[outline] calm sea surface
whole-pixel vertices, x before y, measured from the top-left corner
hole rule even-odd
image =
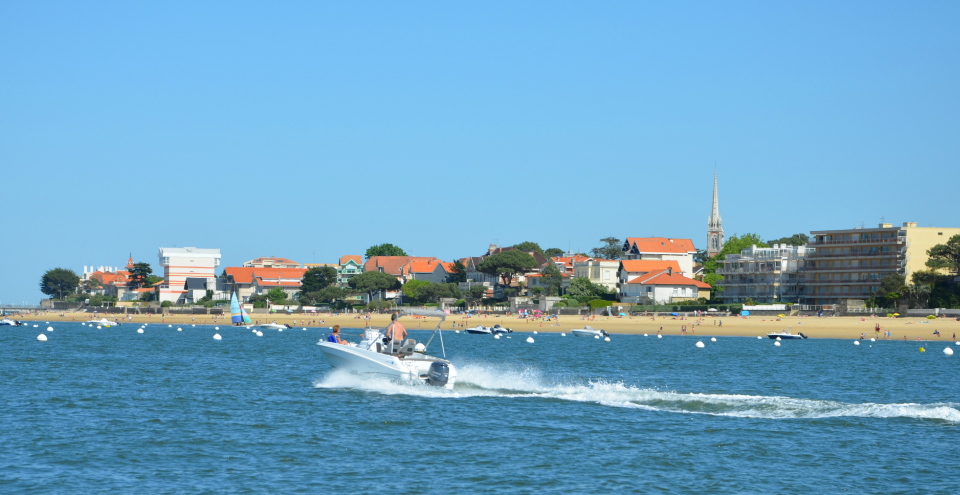
[[[222,341],[213,341],[214,327],[147,326],[144,334],[136,334],[137,324],[98,330],[75,323],[54,323],[47,342],[35,341],[41,329],[0,327],[0,491],[9,493],[182,492],[430,493],[512,492],[840,493],[960,492],[960,356],[943,356],[944,343],[930,343],[922,354],[919,343],[809,340],[774,346],[768,339],[742,338],[612,336],[612,342],[540,333],[530,345],[521,333],[507,339],[443,332],[447,356],[459,367],[459,382],[453,391],[367,380],[330,369],[315,345],[322,330],[265,331],[259,339],[250,330],[221,327]],[[413,337],[425,340],[430,333],[413,331]],[[429,352],[441,353],[436,339]]]

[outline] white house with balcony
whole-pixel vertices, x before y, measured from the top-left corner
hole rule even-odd
[[[623,260],[648,260],[677,261],[684,276],[693,278],[694,257],[696,250],[692,240],[688,239],[668,238],[661,237],[643,238],[628,237],[621,249]]]
[[[219,249],[205,249],[193,247],[173,248],[160,247],[159,252],[159,259],[164,271],[164,280],[156,284],[159,302],[169,301],[173,303],[187,303],[194,288],[187,289],[187,279],[204,279],[208,288],[216,287],[216,271],[220,264],[221,255]],[[200,281],[191,281],[193,285]]]

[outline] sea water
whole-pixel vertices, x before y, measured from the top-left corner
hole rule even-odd
[[[245,328],[219,327],[223,341],[213,340],[214,327],[171,328],[150,326],[140,335],[135,324],[99,330],[77,324],[53,323],[48,342],[37,342],[35,328],[0,328],[0,491],[21,493],[162,492],[451,493],[761,492],[765,493],[960,492],[960,397],[958,359],[941,353],[947,343],[829,340],[783,341],[780,348],[767,339],[722,337],[710,343],[710,335],[654,337],[613,335],[610,341],[540,333],[530,345],[524,333],[505,338],[443,332],[445,354],[458,367],[459,381],[453,390],[367,379],[330,368],[315,344],[328,329],[265,331],[261,339]],[[429,353],[441,354],[440,338],[434,338]],[[425,341],[431,333],[414,330],[411,336]]]

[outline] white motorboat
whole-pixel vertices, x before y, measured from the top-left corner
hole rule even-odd
[[[384,343],[385,332],[378,329],[368,327],[364,332],[360,343],[347,345],[323,341],[316,343],[331,366],[366,376],[376,376],[409,382],[418,382],[451,390],[456,382],[457,373],[455,367],[445,359],[427,355],[426,350],[434,336],[425,344],[419,344],[413,339],[407,339],[402,343],[394,342]],[[443,350],[442,334],[440,327],[446,315],[440,311],[416,309],[403,309],[402,314],[440,317],[440,322],[433,336],[440,334],[441,349]]]
[[[118,326],[121,324],[116,321],[110,321],[104,318],[98,320],[93,320],[86,322],[89,325],[97,325],[105,327],[105,328],[114,326]]]
[[[781,332],[777,333],[768,333],[768,338],[776,340],[779,336],[780,340],[794,340],[804,339],[809,338],[801,333],[799,333],[796,335],[792,334],[789,330],[793,327],[789,327],[789,328]]]
[[[480,334],[489,335],[493,334],[492,328],[486,327],[482,325],[477,325],[476,327],[470,328],[465,329],[466,332],[472,334]]]
[[[592,337],[596,336],[601,337],[606,337],[610,335],[604,330],[600,329],[595,329],[590,326],[586,326],[581,329],[572,329],[571,331],[575,336],[582,337]]]
[[[11,320],[7,318],[3,318],[0,322],[0,326],[23,326],[21,325],[23,324],[18,321]]]
[[[291,326],[284,324],[278,324],[275,322],[270,323],[258,325],[263,329],[272,330],[284,330],[292,328]]]
[[[511,333],[514,331],[509,328],[500,326],[499,323],[493,327],[486,327],[482,325],[477,325],[476,327],[464,329],[467,333],[476,334],[491,335]]]

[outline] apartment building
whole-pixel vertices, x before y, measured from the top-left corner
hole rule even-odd
[[[742,250],[740,254],[728,254],[715,272],[724,278],[717,282],[718,287],[724,288],[715,294],[727,303],[741,303],[750,298],[757,303],[785,302],[799,303],[805,295],[804,272],[806,257],[815,250],[804,246],[792,246],[775,244],[771,247],[762,248],[755,245]]]
[[[808,247],[814,248],[815,252],[808,254],[805,269],[806,298],[800,302],[812,304],[827,304],[844,303],[848,300],[866,300],[878,289],[880,280],[891,274],[902,274],[909,284],[912,273],[926,269],[927,250],[935,245],[945,243],[954,235],[960,234],[960,228],[918,227],[916,222],[905,222],[897,228],[889,223],[879,224],[877,228],[858,228],[824,231],[812,231]]]

